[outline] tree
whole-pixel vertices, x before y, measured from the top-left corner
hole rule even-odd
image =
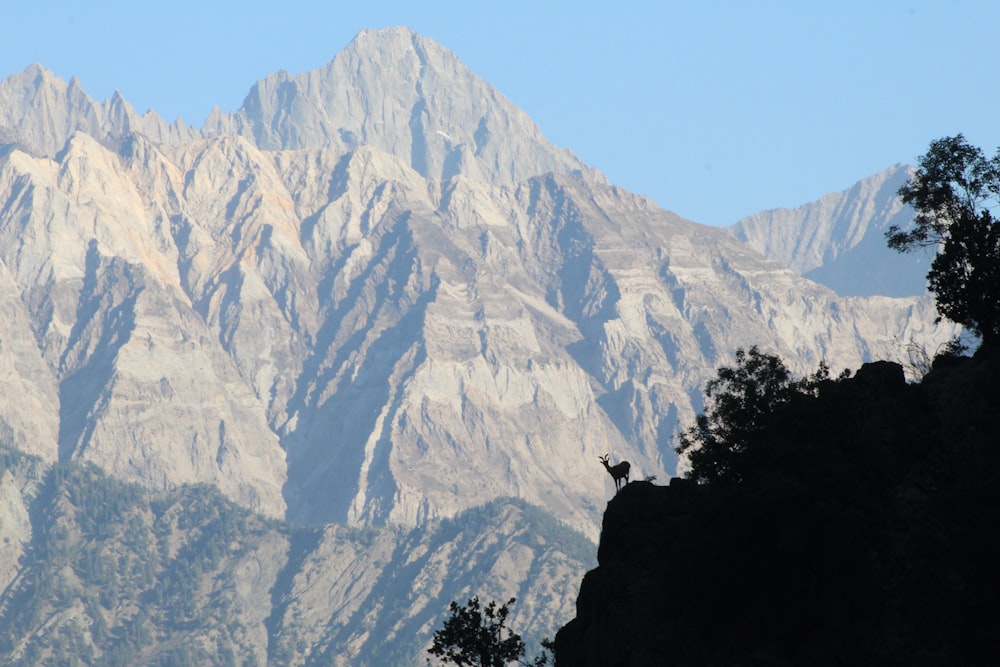
[[[548,664],[548,656],[545,652],[530,663],[524,661],[526,647],[519,634],[509,629],[506,625],[510,610],[516,599],[512,598],[499,607],[493,600],[483,609],[477,595],[462,606],[453,601],[450,605],[451,614],[441,629],[435,631],[429,653],[461,667],[504,667],[512,662],[535,667],[541,667]],[[547,650],[552,644],[545,639],[542,643]]]
[[[936,247],[937,252],[927,276],[929,290],[934,293],[939,314],[980,336],[984,345],[1000,342],[1000,225],[996,224],[994,213],[1000,203],[1000,149],[994,158],[987,158],[979,148],[971,146],[961,134],[933,141],[927,153],[920,158],[918,170],[898,192],[902,201],[916,210],[913,226],[905,231],[894,225],[885,233],[889,248],[904,252],[923,247]]]
[[[741,482],[748,468],[748,461],[775,412],[798,394],[814,394],[819,383],[829,378],[829,367],[823,362],[814,374],[806,378],[796,378],[778,356],[761,352],[756,345],[747,350],[737,349],[735,367],[720,367],[716,377],[706,384],[706,410],[696,417],[696,423],[680,434],[677,453],[687,455],[691,466],[687,476],[701,482]]]

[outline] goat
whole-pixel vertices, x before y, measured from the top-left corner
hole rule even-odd
[[[613,466],[609,465],[609,453],[603,457],[599,457],[599,461],[602,463],[614,480],[616,487],[616,492],[623,486],[629,484],[629,479],[630,463],[626,461],[622,461]],[[624,484],[620,483],[624,478]]]

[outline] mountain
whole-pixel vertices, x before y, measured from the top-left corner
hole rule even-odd
[[[926,277],[932,257],[930,253],[900,254],[887,248],[884,234],[892,224],[905,229],[913,220],[913,210],[901,203],[896,193],[912,174],[912,167],[899,164],[860,181],[847,190],[826,195],[818,201],[793,209],[777,209],[764,211],[742,219],[730,228],[733,234],[762,254],[791,268],[808,278],[825,285],[842,295],[918,296],[926,292]]]
[[[158,494],[108,477],[93,465],[68,462],[45,467],[39,459],[0,448],[0,508],[6,539],[0,547],[0,581],[5,589],[0,601],[0,660],[5,665],[74,664],[121,665],[125,664],[204,665],[249,664],[300,665],[413,664],[449,601],[475,595],[507,596],[511,578],[517,579],[519,603],[512,620],[522,627],[551,628],[572,612],[573,591],[581,570],[592,565],[593,545],[541,511],[514,499],[501,499],[443,521],[432,521],[420,529],[324,527],[305,528],[262,518],[233,503],[209,485],[189,486]]]
[[[169,125],[154,112],[139,115],[117,91],[109,102],[97,103],[89,97],[76,77],[66,83],[40,65],[32,65],[20,73],[0,81],[0,146],[16,143],[20,149],[40,156],[55,157],[74,133],[83,132],[99,140],[109,137],[121,137],[133,132],[139,132],[158,142],[179,142],[195,140],[199,135],[198,131],[186,126],[179,120]]]
[[[42,468],[90,464],[119,482],[140,485],[142,504],[209,484],[236,506],[257,513],[254,522],[287,521],[292,529],[406,531],[428,537],[449,519],[508,497],[594,540],[611,483],[597,458],[605,453],[631,462],[633,479],[670,476],[678,470],[672,436],[700,407],[702,385],[737,347],[759,344],[804,373],[825,359],[836,369],[896,353],[899,339],[934,349],[956,330],[935,324],[928,297],[838,296],[718,229],[689,222],[607,182],[598,172],[547,142],[532,121],[436,43],[404,29],[364,32],[322,70],[296,76],[280,73],[255,84],[237,113],[214,112],[201,130],[163,123],[153,112],[138,117],[120,96],[101,104],[36,65],[0,83],[0,309],[8,323],[0,339],[1,443],[38,457]],[[563,598],[548,567],[537,572],[518,559],[497,582],[497,597],[516,594],[531,608]],[[24,525],[22,545],[53,529],[31,504],[47,495],[22,484],[8,516]],[[234,538],[269,572],[282,571],[295,550],[287,540],[270,550],[241,527]],[[322,623],[346,624],[346,607],[315,600]],[[0,596],[5,622],[26,600],[12,582]],[[326,651],[359,656],[355,635],[339,635]],[[427,575],[442,586],[466,566],[456,561]],[[323,558],[365,559],[330,542],[319,550]],[[73,616],[62,610],[43,622],[65,629]],[[15,558],[8,567],[14,583],[28,576]],[[146,511],[129,520],[150,527],[157,518]],[[155,579],[170,569],[162,559],[149,564]],[[378,610],[369,622],[382,629],[388,611]],[[38,613],[25,633],[44,634]],[[504,534],[531,523],[520,513]],[[311,664],[300,654],[289,664]]]
[[[342,153],[365,145],[399,158],[424,177],[443,181],[458,174],[494,183],[520,182],[543,173],[585,173],[592,179],[604,179],[598,172],[582,163],[568,151],[552,147],[529,117],[466,67],[458,58],[439,44],[403,28],[363,31],[324,68],[295,76],[282,71],[256,83],[235,115],[214,110],[202,131],[208,136],[245,136],[262,150],[294,150],[331,147]]]
[[[681,220],[624,191],[577,176],[545,175],[518,184],[494,185],[458,176],[435,186],[393,156],[365,147],[341,154],[332,149],[266,153],[237,136],[170,148],[134,134],[113,150],[78,132],[54,161],[13,151],[0,166],[0,196],[6,205],[0,254],[26,312],[23,337],[38,341],[32,372],[58,391],[57,441],[34,446],[47,459],[89,459],[114,474],[164,489],[175,483],[209,481],[248,508],[309,523],[336,521],[416,524],[501,495],[516,495],[548,508],[593,535],[593,490],[604,482],[596,457],[612,449],[646,474],[662,474],[673,462],[670,440],[679,419],[693,414],[691,396],[730,349],[765,341],[800,365],[861,363],[878,338],[919,336],[932,329],[929,305],[916,300],[844,299],[757,256],[723,232]]]

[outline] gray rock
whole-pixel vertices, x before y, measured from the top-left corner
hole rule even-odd
[[[825,285],[842,295],[918,296],[926,293],[926,275],[933,255],[928,252],[901,254],[887,248],[884,234],[892,224],[905,228],[913,221],[913,210],[901,204],[896,194],[912,173],[912,167],[899,164],[858,182],[846,191],[828,194],[817,201],[794,209],[772,209],[744,218],[730,228],[734,235],[762,254],[788,266],[810,279]]]
[[[339,152],[366,145],[398,157],[424,177],[443,180],[458,174],[496,182],[518,182],[542,173],[578,171],[599,179],[601,174],[583,164],[567,150],[552,147],[528,116],[469,70],[457,57],[436,42],[404,28],[363,31],[325,67],[296,76],[281,71],[258,82],[250,91],[236,114],[212,113],[202,131],[208,136],[245,135],[265,150],[332,147]]]
[[[97,103],[89,96],[75,76],[68,84],[40,65],[34,64],[19,73],[0,81],[0,144],[8,143],[1,138],[3,134],[11,135],[22,148],[41,156],[55,157],[75,132],[83,132],[99,140],[112,144],[133,132],[142,133],[159,142],[190,142],[199,136],[197,130],[187,126],[179,119],[169,125],[152,111],[139,115],[129,103],[116,91],[111,100]]]

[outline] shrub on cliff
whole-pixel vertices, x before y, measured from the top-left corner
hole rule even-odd
[[[512,662],[531,667],[542,667],[548,664],[548,640],[542,641],[546,651],[529,663],[525,661],[526,646],[520,635],[506,625],[515,597],[498,606],[494,600],[483,607],[476,595],[463,606],[454,601],[450,603],[451,614],[445,621],[443,627],[434,632],[432,646],[427,650],[430,654],[461,667],[505,667]]]
[[[778,409],[787,404],[797,395],[815,395],[819,384],[830,377],[828,366],[822,362],[814,374],[804,378],[795,377],[778,356],[761,352],[756,345],[747,350],[737,349],[735,367],[722,366],[717,372],[717,377],[709,381],[705,389],[706,403],[705,411],[697,416],[695,424],[680,434],[677,452],[688,457],[690,468],[687,476],[700,482],[740,482],[754,464],[755,456],[761,446],[761,439],[771,424]]]

